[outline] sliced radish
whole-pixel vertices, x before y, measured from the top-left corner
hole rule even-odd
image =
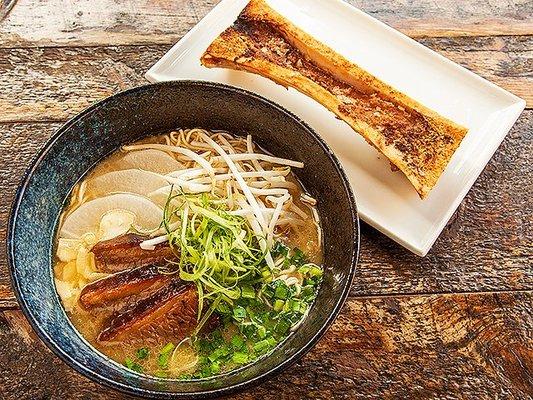
[[[113,169],[140,169],[164,174],[184,168],[182,164],[169,154],[163,151],[155,149],[144,149],[146,150],[130,151],[127,153],[120,159],[113,164]]]
[[[94,197],[98,197],[115,193],[125,192],[139,194],[144,196],[160,188],[168,185],[168,181],[156,173],[144,170],[136,169],[128,169],[109,172],[91,179],[87,181],[85,192]]]
[[[86,202],[65,218],[64,222],[60,230],[60,237],[76,239],[89,232],[98,234],[102,218],[107,213],[114,210],[123,210],[131,213],[135,216],[133,224],[136,229],[144,231],[149,231],[157,229],[162,220],[163,212],[161,208],[148,199],[138,195],[126,193],[121,193],[98,198],[92,201]],[[120,225],[124,219],[120,219]]]

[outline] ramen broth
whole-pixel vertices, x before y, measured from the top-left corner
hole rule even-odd
[[[114,183],[112,172],[128,170],[153,171],[163,183],[168,175],[180,176],[172,167],[191,171],[203,167],[188,155],[169,150],[172,146],[188,149],[212,161],[221,156],[211,149],[211,156],[207,156],[208,146],[200,139],[205,135],[217,143],[228,154],[250,154],[250,140],[234,138],[226,133],[218,137],[216,132],[183,130],[142,140],[113,154],[98,164],[73,190],[68,204],[62,212],[54,269],[57,287],[70,319],[82,336],[101,353],[137,372],[165,378],[199,378],[215,375],[259,359],[285,339],[305,317],[320,283],[322,258],[321,233],[314,199],[305,194],[304,189],[289,167],[261,160],[238,160],[233,163],[242,172],[248,172],[247,182],[262,209],[271,208],[270,215],[264,213],[265,225],[276,215],[280,223],[273,228],[270,248],[259,234],[256,238],[250,225],[254,223],[246,204],[242,210],[235,206],[219,206],[217,200],[227,200],[228,196],[211,192],[187,193],[187,185],[175,193],[174,183],[168,195],[155,196],[157,183],[152,183],[148,193],[140,193],[143,182],[127,182],[130,173],[118,174]],[[114,204],[95,211],[86,206],[90,202],[117,194],[128,195],[127,184],[140,196],[154,203],[154,208],[168,211],[172,196],[181,204],[172,210],[174,216],[167,221],[176,226],[189,217],[182,214],[183,204],[207,204],[206,208],[228,218],[249,232],[250,242],[258,250],[262,239],[266,248],[255,252],[261,272],[256,279],[242,285],[238,299],[221,296],[210,286],[192,278],[189,282],[192,291],[202,290],[204,297],[211,289],[214,294],[201,300],[203,312],[194,308],[196,325],[215,301],[219,303],[198,333],[183,329],[181,311],[163,313],[151,322],[143,323],[112,340],[101,340],[101,334],[115,317],[139,306],[147,297],[154,296],[172,281],[180,281],[180,268],[194,268],[188,264],[184,267],[177,264],[187,248],[174,244],[169,245],[175,255],[163,261],[164,283],[146,287],[121,298],[87,307],[80,303],[80,295],[86,286],[113,276],[114,271],[101,270],[92,247],[103,239],[112,241],[134,232],[148,240],[160,234],[161,240],[179,241],[177,231],[165,231],[160,225],[141,227],[131,224],[129,218],[136,221],[140,218],[131,212],[132,206],[120,214],[121,204]],[[88,208],[87,219],[96,218],[92,226],[98,226],[97,232],[72,233],[81,224],[92,225],[76,213]],[[232,172],[224,167],[212,174],[202,174],[193,185],[215,184],[215,176]],[[230,177],[226,192],[238,197],[241,191],[235,179]],[[272,176],[283,167],[291,170],[280,178],[260,177],[264,171],[272,171]],[[277,202],[290,197],[280,215],[276,212]],[[226,346],[228,354],[216,355],[216,347]],[[196,233],[200,224],[192,220],[191,229]],[[263,325],[252,318],[267,316]],[[272,261],[260,259],[267,250]],[[216,168],[225,162],[221,160],[211,162]],[[254,202],[242,195],[241,203]],[[254,145],[252,150],[258,154],[263,152]],[[271,186],[280,188],[270,191],[275,195],[267,194]],[[179,196],[189,196],[190,200],[182,201]],[[208,240],[203,245],[207,248],[212,245]],[[235,272],[238,276],[245,275],[245,271]],[[247,316],[237,315],[242,309]],[[163,146],[159,148],[149,147],[154,144]],[[117,251],[116,257],[121,257],[121,251]],[[256,331],[248,329],[251,323]],[[300,294],[307,291],[307,298]],[[155,246],[167,246],[164,242]],[[67,224],[70,230],[65,234]]]

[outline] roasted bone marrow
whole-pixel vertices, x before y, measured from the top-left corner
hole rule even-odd
[[[270,79],[286,87],[292,87],[316,100],[347,123],[369,143],[388,158],[391,164],[404,173],[423,200],[435,185],[468,130],[433,111],[383,82],[300,29],[271,8],[262,0],[251,0],[235,22],[211,43],[201,58],[202,64],[207,67],[221,67],[251,72]]]

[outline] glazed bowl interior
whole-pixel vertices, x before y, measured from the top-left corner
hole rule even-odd
[[[20,305],[37,333],[50,348],[76,370],[97,381],[129,393],[151,397],[200,397],[215,393],[222,394],[247,386],[281,370],[309,350],[332,322],[346,298],[355,268],[359,243],[358,221],[354,200],[347,180],[338,162],[324,143],[307,125],[282,108],[258,96],[242,90],[214,83],[183,81],[142,86],[113,96],[89,108],[61,128],[47,144],[29,170],[17,193],[11,216],[8,237],[8,253],[13,283]],[[237,135],[251,133],[258,144],[272,154],[305,162],[305,169],[294,171],[309,193],[317,199],[323,234],[325,277],[315,304],[301,327],[267,357],[242,369],[210,379],[191,381],[166,380],[136,374],[99,353],[80,336],[70,322],[60,302],[53,283],[52,260],[53,242],[61,210],[72,188],[97,162],[123,145],[151,135],[181,128],[197,127],[226,130]]]

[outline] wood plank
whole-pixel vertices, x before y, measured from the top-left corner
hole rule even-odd
[[[83,1],[50,0],[46,1],[19,0],[9,16],[0,26],[0,47],[71,46],[80,46],[157,44],[170,44],[177,41],[217,4],[218,0],[182,1],[157,0],[148,2],[103,0]],[[528,0],[490,2],[479,0],[445,0],[437,2],[430,0],[418,0],[414,6],[412,2],[379,0],[349,0],[351,4],[412,37],[439,36],[465,36],[526,35],[531,33],[533,21]]]
[[[533,318],[531,312],[533,305],[533,294],[529,292],[515,293],[384,297],[352,299],[345,306],[340,316],[314,350],[281,375],[253,389],[232,397],[236,399],[279,399],[280,393],[287,399],[386,398],[492,398],[523,399],[533,397]],[[63,398],[122,399],[130,398],[99,386],[80,376],[56,358],[36,337],[19,310],[0,312],[0,358],[8,362],[0,363],[0,391],[6,400],[37,398]]]
[[[143,76],[146,70],[166,52],[167,46],[125,46],[121,47],[23,49],[0,50],[0,122],[37,121],[63,121],[73,116],[94,102],[123,89],[145,83]],[[526,38],[508,37],[489,40],[465,39],[428,40],[428,44],[444,55],[486,78],[526,99],[529,107],[533,107],[533,78],[530,73],[533,61],[533,37]]]
[[[361,257],[351,294],[355,296],[402,293],[414,293],[467,292],[500,290],[520,290],[533,288],[532,250],[533,214],[533,192],[530,156],[533,152],[533,111],[526,111],[515,126],[477,181],[428,256],[421,258],[412,254],[366,224],[362,224]],[[0,140],[0,172],[3,178],[0,183],[0,241],[5,244],[5,223],[17,184],[30,160],[59,125],[55,123],[17,123],[0,125],[3,134]],[[11,306],[16,305],[10,288],[4,249],[0,250],[0,305]]]
[[[0,121],[40,121],[45,120],[63,121],[73,116],[93,103],[119,91],[148,82],[142,77],[146,69],[160,58],[166,50],[163,46],[149,47],[91,48],[74,48],[24,49],[0,50],[0,107],[3,111],[0,117]]]

